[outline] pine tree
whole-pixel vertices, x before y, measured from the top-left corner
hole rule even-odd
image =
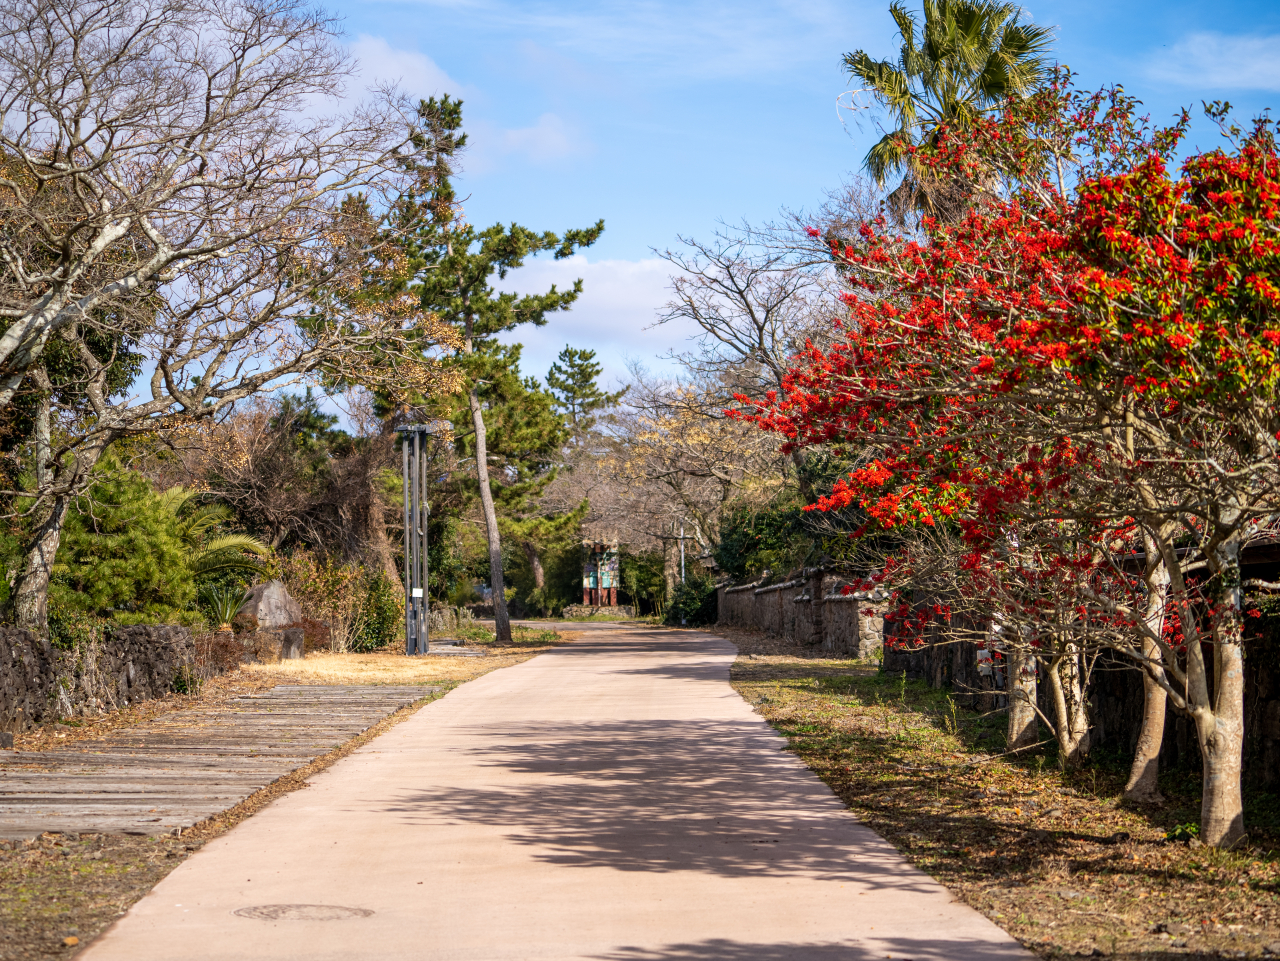
[[[522,550],[528,562],[534,585],[527,601],[545,612],[550,608],[542,559],[546,550],[575,537],[589,506],[585,501],[569,512],[546,511],[539,498],[556,477],[562,448],[571,435],[564,416],[558,412],[555,397],[533,378],[522,378],[519,371],[520,346],[487,341],[478,348],[477,356],[487,356],[493,360],[478,390],[486,426],[490,467],[503,482],[490,482],[502,536]],[[474,435],[457,429],[462,454],[474,455]],[[455,424],[460,428],[471,412],[465,406],[455,414]]]
[[[440,146],[431,164],[422,168],[422,192],[412,202],[432,213],[428,224],[419,231],[413,255],[415,288],[423,307],[456,329],[463,344],[451,361],[463,376],[472,430],[471,449],[476,467],[476,480],[486,527],[497,638],[504,643],[511,639],[505,600],[500,529],[489,468],[488,438],[480,394],[482,386],[500,376],[510,356],[493,347],[496,338],[522,324],[545,325],[549,313],[570,309],[584,287],[579,278],[570,290],[560,291],[554,285],[545,294],[523,295],[495,290],[492,281],[523,265],[527,258],[547,251],[560,260],[594,243],[604,229],[603,220],[588,228],[567,230],[562,236],[549,231],[537,233],[516,224],[496,225],[480,231],[463,219],[452,184],[452,156],[465,142],[465,137],[456,133],[461,128],[461,103],[445,97],[422,102],[419,112],[424,138]]]
[[[626,389],[613,393],[600,391],[596,381],[603,369],[595,360],[596,354],[593,350],[577,349],[567,344],[549,370],[546,380],[559,410],[565,415],[576,436],[591,432],[596,423],[595,412],[615,405],[626,394]]]

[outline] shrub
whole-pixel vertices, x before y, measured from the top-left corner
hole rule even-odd
[[[690,626],[714,624],[718,617],[718,601],[715,583],[711,579],[691,576],[682,583],[677,583],[667,610],[666,623],[673,625],[679,625],[683,622]]]
[[[361,565],[342,565],[303,549],[280,561],[280,576],[289,592],[301,605],[306,615],[324,621],[329,629],[329,649],[337,652],[374,650],[396,640],[404,614],[402,591],[397,583],[380,571],[371,572]]]
[[[126,470],[114,470],[97,479],[85,496],[76,499],[67,514],[50,591],[51,614],[56,610],[65,630],[71,630],[77,615],[106,616],[120,624],[165,621],[169,623],[199,621],[199,614],[188,610],[195,597],[195,587],[174,513],[162,509],[161,498],[142,475]]]
[[[403,589],[397,581],[392,581],[383,571],[377,571],[366,579],[366,619],[363,631],[353,643],[352,650],[363,651],[374,650],[400,641],[402,637],[404,618]]]

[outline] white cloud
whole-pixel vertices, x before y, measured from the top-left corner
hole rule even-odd
[[[1280,45],[1280,36],[1229,35],[1213,32],[1198,32],[1187,35],[1182,40],[1151,58],[1147,65],[1147,73],[1152,79],[1179,86],[1193,86],[1204,89],[1240,89],[1280,91],[1280,57],[1276,54]]]
[[[361,66],[357,86],[369,88],[384,83],[395,83],[406,94],[416,99],[422,99],[448,92],[456,97],[462,93],[463,86],[451,78],[430,58],[419,52],[393,48],[385,39],[361,33],[348,48]]]
[[[797,70],[809,62],[813,49],[857,24],[859,31],[890,36],[892,23],[878,0],[856,0],[853,4],[824,0],[748,0],[731,4],[720,0],[606,0],[579,4],[562,0],[418,0],[419,5],[465,11],[471,21],[487,20],[523,37],[542,36],[553,46],[596,62],[603,52],[611,65],[630,64],[650,70],[658,65],[662,77],[677,83],[688,77],[728,77],[757,80],[766,75]]]
[[[502,166],[504,159],[512,157],[537,164],[546,164],[568,157],[589,154],[593,149],[591,142],[576,128],[554,113],[543,113],[532,126],[514,129],[502,128],[481,119],[467,124],[468,146],[465,158],[466,171],[473,174],[487,173]]]
[[[581,145],[574,133],[562,119],[554,114],[544,112],[532,127],[502,131],[502,146],[505,152],[520,153],[535,161],[542,162],[558,159],[580,151]]]
[[[542,378],[565,345],[596,350],[598,360],[604,367],[603,380],[609,384],[627,380],[626,362],[634,358],[655,369],[665,366],[660,358],[673,348],[683,350],[693,325],[667,324],[653,328],[659,310],[669,298],[668,286],[671,266],[660,259],[590,261],[584,255],[578,255],[562,260],[534,260],[513,274],[500,287],[522,293],[543,293],[554,283],[563,291],[579,277],[584,280],[584,292],[569,311],[550,315],[544,327],[521,326],[511,333],[510,339],[524,344],[522,371]]]

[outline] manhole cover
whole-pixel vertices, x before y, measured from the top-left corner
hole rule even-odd
[[[234,911],[235,915],[247,918],[263,920],[289,920],[318,921],[341,920],[373,915],[373,911],[367,909],[332,905],[275,904],[241,908]]]

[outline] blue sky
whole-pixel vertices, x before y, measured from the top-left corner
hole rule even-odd
[[[610,378],[623,378],[628,358],[661,370],[661,356],[688,334],[669,327],[646,330],[666,298],[667,266],[651,250],[676,244],[677,235],[710,236],[720,221],[767,221],[781,209],[811,207],[857,170],[875,131],[842,125],[835,98],[850,85],[840,66],[843,53],[860,48],[880,57],[895,53],[895,31],[884,0],[722,3],[705,0],[574,3],[511,2],[504,0],[342,0],[327,7],[342,17],[352,49],[364,66],[364,80],[396,80],[414,97],[447,91],[462,98],[470,144],[460,185],[469,219],[478,225],[515,221],[538,230],[585,226],[604,217],[606,234],[585,256],[564,262],[538,262],[510,277],[508,289],[527,290],[584,277],[587,291],[572,312],[554,317],[545,329],[521,329],[526,372],[542,375],[565,343],[596,349]],[[1202,100],[1229,99],[1244,118],[1280,101],[1280,4],[1257,2],[1074,2],[1031,3],[1026,11],[1037,23],[1057,26],[1056,57],[1079,72],[1084,87],[1120,82],[1160,120]],[[1191,142],[1210,146],[1216,132],[1200,121]]]

